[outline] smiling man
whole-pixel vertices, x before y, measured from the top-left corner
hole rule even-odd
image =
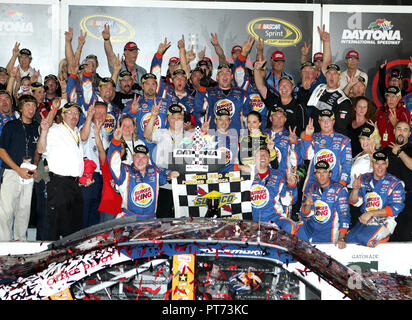
[[[2,241],[19,240],[26,240],[26,233],[30,215],[31,199],[33,187],[33,175],[36,175],[36,166],[33,166],[37,141],[39,137],[38,128],[39,124],[33,120],[37,107],[37,101],[32,95],[22,95],[18,101],[18,106],[20,114],[20,118],[7,122],[3,129],[0,139],[0,157],[3,161],[2,165],[4,169],[2,184],[0,190],[0,238]]]

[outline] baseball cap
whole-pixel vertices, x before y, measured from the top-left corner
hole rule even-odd
[[[97,56],[93,54],[90,54],[86,56],[86,61],[87,59],[91,59],[95,60],[95,63],[98,64],[98,60]]]
[[[134,42],[127,42],[125,46],[124,45],[124,50],[139,50],[136,43]]]
[[[2,67],[0,67],[0,73],[2,73],[2,72],[7,74],[8,76],[8,72],[6,68]]]
[[[32,55],[30,50],[26,48],[22,49],[19,51],[19,56],[23,55],[27,55],[27,56],[31,57]]]
[[[345,58],[346,59],[350,58],[354,58],[359,59],[359,54],[358,52],[354,50],[351,50],[347,52]]]
[[[276,61],[285,61],[285,56],[283,52],[281,51],[276,51],[272,53],[271,58]]]
[[[241,51],[242,49],[242,47],[238,45],[236,45],[232,47],[231,53],[238,52],[236,51]]]
[[[43,87],[43,84],[39,82],[34,82],[32,83],[31,84],[31,91],[34,92],[34,91],[39,89]]]
[[[225,64],[220,64],[217,69],[217,73],[219,73],[222,69],[226,68],[229,69],[230,72],[232,72],[232,70],[230,66],[228,64],[224,63]]]
[[[172,75],[173,79],[176,75],[181,74],[185,76],[186,76],[186,72],[182,69],[176,69],[173,73]]]
[[[373,161],[380,161],[378,160],[388,161],[388,157],[387,154],[382,151],[378,150],[379,151],[374,152],[372,158]]]
[[[375,127],[367,123],[365,123],[365,125],[362,129],[360,133],[359,137],[365,137],[370,138],[373,134],[375,130]]]
[[[204,66],[208,66],[208,62],[207,61],[203,59],[203,60],[198,61],[197,66],[197,67]]]
[[[132,73],[128,70],[124,70],[120,72],[118,78],[120,79],[118,80],[122,80],[124,77],[128,76],[132,77]]]
[[[72,107],[76,107],[81,113],[82,111],[81,107],[77,104],[75,103],[69,102],[67,103],[60,109],[62,113],[67,111]]]
[[[57,84],[58,80],[57,77],[55,75],[51,74],[50,74],[46,76],[44,80],[44,84],[45,83],[49,80],[50,80],[50,79],[55,81]]]
[[[109,83],[112,83],[113,86],[116,87],[116,85],[114,81],[110,78],[109,77],[105,77],[101,79],[99,83],[99,86]]]
[[[204,73],[203,69],[199,67],[195,67],[194,69],[190,71],[190,74],[192,74],[192,73],[197,71],[203,74]]]
[[[168,116],[169,116],[176,113],[184,114],[184,110],[183,107],[178,104],[173,104],[169,106],[168,111]]]
[[[340,67],[338,65],[334,64],[331,64],[327,66],[326,71],[327,72],[330,70],[336,70],[339,74],[340,72]]]
[[[222,116],[229,116],[231,119],[231,115],[230,112],[226,109],[219,109],[216,113],[215,118],[220,118]]]
[[[302,63],[300,68],[301,70],[306,67],[310,67],[315,68],[315,67],[314,63],[310,61],[305,61],[307,62]]]
[[[334,119],[335,117],[334,113],[333,112],[333,111],[326,109],[325,109],[321,111],[319,115],[319,118],[323,117],[327,117],[331,119]]]
[[[189,123],[193,125],[196,125],[196,118],[193,114],[186,111],[184,111],[184,121],[185,123]]]
[[[277,112],[282,112],[286,117],[287,115],[286,110],[284,108],[280,107],[276,107],[271,111],[270,115],[271,115]]]
[[[323,54],[322,52],[319,52],[315,53],[313,57],[313,61],[318,61],[318,60],[322,61],[323,59]]]
[[[155,75],[151,73],[147,73],[143,75],[142,74],[141,81],[143,83],[148,80],[151,79],[155,80],[157,83],[157,79],[156,75]]]
[[[401,79],[401,73],[399,69],[395,68],[394,70],[393,68],[390,74],[389,78],[392,78]]]
[[[173,57],[169,59],[169,66],[170,64],[174,64],[176,65],[180,63],[180,59],[177,57]]]
[[[386,89],[385,94],[385,95],[392,94],[396,95],[394,96],[399,96],[401,95],[401,91],[400,88],[399,88],[395,86],[390,86]]]
[[[133,154],[136,154],[141,153],[147,155],[149,153],[149,149],[144,145],[142,144],[138,144],[140,145],[135,146],[133,150]]]
[[[278,82],[280,82],[280,81],[285,79],[289,81],[290,81],[291,84],[294,85],[294,81],[291,77],[287,75],[284,75],[280,77]]]
[[[323,160],[318,161],[315,165],[314,172],[317,172],[319,170],[325,170],[330,171],[330,167],[329,163]]]

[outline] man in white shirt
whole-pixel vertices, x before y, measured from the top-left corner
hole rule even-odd
[[[356,81],[350,79],[357,79],[361,76],[362,77],[366,87],[368,82],[368,77],[366,73],[358,69],[359,59],[359,54],[357,51],[351,50],[346,53],[345,58],[345,62],[347,66],[347,69],[341,73],[340,77],[340,81],[339,88],[343,91],[347,85],[351,82],[352,82]]]
[[[78,181],[83,174],[84,168],[84,152],[79,130],[76,126],[79,120],[81,109],[77,104],[72,103],[68,103],[59,109],[63,120],[60,124],[55,123],[50,127],[46,119],[42,119],[40,137],[37,146],[37,150],[39,154],[44,154],[48,164],[49,168],[50,181],[47,185],[48,201],[48,210],[50,218],[50,240],[57,240],[60,238],[82,229],[83,196]]]
[[[20,50],[19,47],[20,43],[16,43],[12,51],[12,56],[9,61],[6,67],[6,68],[10,75],[11,70],[15,67],[14,66],[17,59],[19,63],[18,65],[21,78],[25,76],[29,76],[31,77],[35,74],[36,70],[31,66],[32,58],[32,54],[30,50],[26,48],[24,48]],[[42,78],[40,74],[40,72],[37,79],[38,82],[42,83]]]

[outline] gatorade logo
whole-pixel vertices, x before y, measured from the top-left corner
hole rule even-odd
[[[141,184],[136,185],[133,190],[132,193],[132,199],[134,204],[139,207],[145,208],[149,207],[152,203],[154,199],[154,193],[152,188],[149,184],[143,183],[139,183]]]
[[[368,211],[378,210],[382,208],[382,200],[380,196],[380,195],[375,192],[370,192],[365,195],[366,205],[365,210]]]
[[[232,101],[227,99],[220,99],[222,100],[218,100],[215,105],[215,116],[217,112],[222,109],[225,109],[230,112],[232,118],[235,112],[235,107]]]
[[[142,117],[141,124],[141,128],[143,132],[145,127],[146,126],[150,119],[152,115],[150,114],[152,113],[147,113]],[[160,116],[157,116],[157,118],[154,124],[154,130],[160,127],[161,125],[161,120]]]
[[[333,169],[336,163],[336,158],[335,154],[331,151],[327,149],[321,149],[315,156],[315,163],[316,163],[323,160],[324,161],[328,162],[330,166],[330,169]]]
[[[254,111],[256,111],[260,113],[264,110],[265,105],[260,97],[260,95],[256,94],[252,94],[249,96],[253,112]]]
[[[260,208],[265,207],[269,200],[269,192],[266,187],[265,187],[261,185],[253,185],[251,189],[250,194],[251,203],[254,208]]]
[[[107,133],[112,133],[115,128],[116,124],[116,120],[114,116],[111,114],[107,114],[105,121],[103,125],[104,128]]]
[[[331,216],[331,212],[329,207],[327,203],[320,200],[316,200],[314,205],[315,209],[315,217],[316,221],[322,224],[327,222],[330,218]]]

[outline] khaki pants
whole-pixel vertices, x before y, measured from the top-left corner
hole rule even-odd
[[[0,241],[21,240],[26,240],[26,234],[29,222],[31,205],[31,200],[33,188],[33,182],[26,184],[21,184],[19,175],[13,170],[9,169],[5,169],[3,175],[3,181],[0,188]]]

